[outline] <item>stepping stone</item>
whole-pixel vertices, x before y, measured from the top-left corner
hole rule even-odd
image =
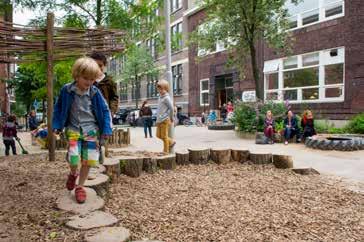
[[[123,227],[105,227],[107,228],[102,228],[96,231],[92,231],[86,234],[85,237],[85,241],[88,242],[121,242],[128,241],[130,237],[130,231],[127,229]]]
[[[67,211],[78,214],[84,214],[103,208],[105,203],[103,199],[97,195],[95,191],[93,189],[85,187],[86,192],[87,196],[85,203],[81,204],[77,203],[75,199],[74,189],[72,192],[66,191],[58,198],[57,203],[57,207],[61,210]]]
[[[70,218],[70,220],[66,224],[67,227],[78,230],[88,230],[90,229],[111,226],[117,223],[118,219],[114,216],[108,213],[101,211],[94,211],[87,214],[81,215],[77,215]]]
[[[131,241],[134,242],[162,242],[164,241],[154,240],[140,240],[136,241]]]
[[[87,187],[91,188],[95,190],[98,196],[103,197],[104,197],[108,194],[109,182],[109,178],[107,175],[98,173],[95,178],[96,179],[89,180],[91,179],[86,180],[84,186]],[[78,180],[77,178],[76,184],[78,184]]]
[[[320,175],[320,173],[316,170],[312,168],[293,168],[292,171],[298,174],[303,175]]]
[[[106,171],[106,170],[105,166],[104,166],[100,164],[96,167],[98,168],[98,172],[101,173],[105,173]]]

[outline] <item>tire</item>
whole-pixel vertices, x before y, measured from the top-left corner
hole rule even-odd
[[[235,129],[235,125],[234,124],[218,125],[214,124],[216,125],[209,125],[208,128],[210,130],[233,130]]]
[[[123,123],[122,119],[118,119],[117,122],[118,125],[122,125]]]

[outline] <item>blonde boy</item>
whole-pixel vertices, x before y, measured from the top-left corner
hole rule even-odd
[[[158,103],[157,119],[156,121],[157,127],[157,131],[156,136],[163,141],[164,146],[163,151],[169,153],[175,144],[176,142],[169,137],[169,126],[173,123],[174,111],[173,105],[171,101],[170,97],[168,93],[169,89],[169,85],[167,81],[163,80],[160,80],[157,85],[157,89],[160,95]]]
[[[73,66],[72,71],[72,75],[74,82],[67,84],[62,88],[54,109],[53,118],[53,129],[56,134],[60,132],[65,128],[66,136],[68,140],[69,144],[67,159],[70,164],[70,173],[66,185],[67,189],[71,191],[75,188],[75,195],[77,203],[83,203],[86,199],[86,193],[83,187],[89,172],[89,168],[97,165],[99,158],[99,134],[104,138],[112,134],[110,112],[106,102],[98,88],[92,85],[102,74],[96,62],[92,58],[84,57],[77,60]],[[80,162],[81,164],[80,174],[78,174],[78,168]],[[78,184],[76,187],[76,178],[80,175]]]

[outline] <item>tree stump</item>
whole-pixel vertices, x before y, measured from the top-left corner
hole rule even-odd
[[[273,155],[273,163],[276,168],[283,169],[293,168],[293,160],[291,156],[283,155]]]
[[[131,177],[138,177],[142,174],[143,166],[143,158],[137,157],[126,157],[120,159],[120,164],[121,172]]]
[[[189,153],[189,161],[193,164],[205,164],[209,162],[210,150],[211,149],[188,149]]]
[[[156,157],[156,162],[157,160],[158,167],[164,170],[172,170],[176,168],[176,156],[174,155],[168,155],[164,156]]]
[[[245,150],[233,149],[231,152],[231,154],[232,160],[238,162],[243,163],[248,161],[249,159],[250,154],[249,150]]]
[[[106,160],[105,158],[103,165],[106,169],[106,174],[110,177],[111,181],[112,182],[116,182],[119,177],[121,173],[120,166],[120,160],[117,158],[107,158]]]
[[[103,198],[107,198],[108,193],[109,189],[109,178],[107,175],[101,174],[97,174],[96,178],[91,180],[86,180],[84,184],[84,186],[94,189],[96,191],[97,195]],[[78,184],[78,180],[77,183],[75,184]]]
[[[252,163],[257,164],[268,164],[272,163],[272,154],[258,153],[250,153],[250,161],[251,159]]]
[[[210,156],[211,160],[218,164],[225,164],[231,161],[231,150],[229,149],[211,149],[210,152]]]
[[[177,165],[185,165],[190,164],[189,157],[189,152],[187,151],[182,151],[180,152],[176,152],[176,161]]]
[[[293,169],[292,170],[292,171],[298,174],[303,175],[319,175],[320,173],[316,170],[312,168],[295,168]]]
[[[155,158],[148,157],[144,157],[143,160],[143,170],[148,173],[154,173],[158,170],[158,166],[157,161]]]
[[[127,140],[126,144],[128,145],[132,142],[129,141],[131,141],[130,132],[130,128],[127,128],[127,135],[126,142]]]

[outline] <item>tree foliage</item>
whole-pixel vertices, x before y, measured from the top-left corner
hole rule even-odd
[[[142,80],[148,75],[150,75],[154,77],[159,75],[159,71],[156,67],[152,57],[149,51],[143,47],[133,46],[128,51],[126,54],[126,59],[125,64],[123,69],[122,78],[123,82],[134,86],[139,87]],[[139,99],[138,95],[136,95],[136,107],[138,107],[138,103]]]
[[[208,49],[218,41],[222,42],[231,54],[231,62],[238,66],[240,73],[244,74],[246,61],[250,59],[250,63],[256,87],[256,94],[259,99],[263,99],[263,88],[259,73],[259,68],[257,62],[257,52],[256,45],[259,40],[263,40],[271,47],[275,49],[282,49],[286,47],[289,35],[287,31],[288,27],[287,15],[287,11],[284,6],[286,0],[204,0],[203,5],[207,11],[207,16],[205,22],[212,23],[204,25],[204,31],[200,31],[196,30],[191,36],[191,43],[195,45],[197,44],[199,48]],[[292,1],[297,3],[297,0]]]

